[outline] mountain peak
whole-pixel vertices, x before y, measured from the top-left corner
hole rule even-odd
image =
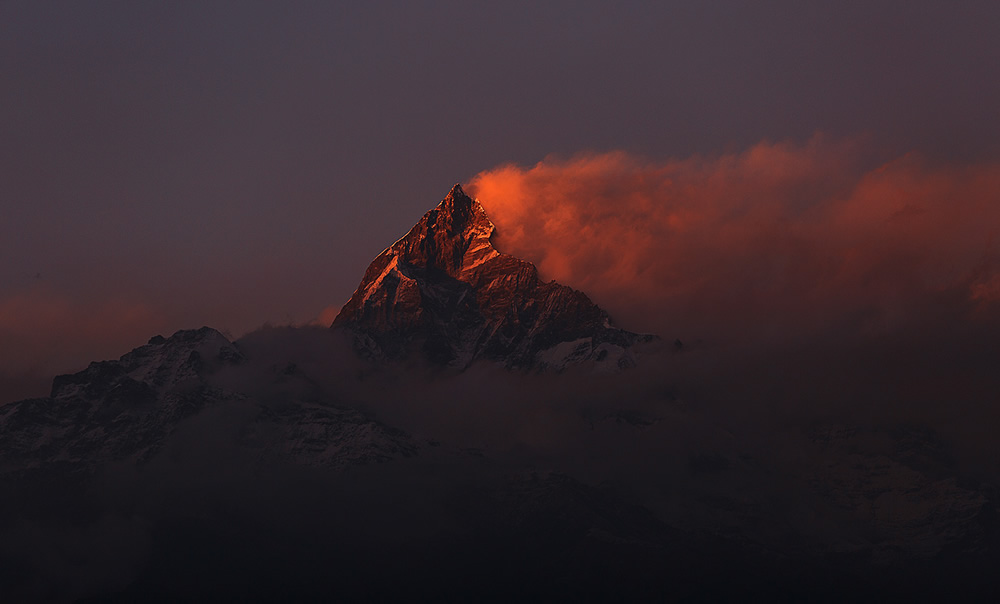
[[[495,228],[479,201],[469,197],[457,183],[435,208],[427,212],[407,234],[381,253],[369,266],[358,288],[336,318],[332,326],[349,328],[357,334],[359,345],[378,357],[402,357],[418,346],[433,362],[464,368],[477,358],[494,359],[512,367],[565,366],[565,360],[614,359],[620,366],[632,363],[627,349],[642,337],[611,326],[606,313],[590,301],[585,294],[554,282],[544,283],[531,263],[501,253],[491,244]]]
[[[381,283],[380,276],[387,270],[391,270],[390,263],[401,262],[412,268],[442,272],[457,279],[462,279],[463,274],[500,255],[490,242],[495,229],[479,201],[468,196],[462,189],[460,184],[456,184],[442,201],[433,209],[429,211],[413,226],[409,232],[380,254],[370,266],[361,285],[376,286]]]
[[[461,198],[470,199],[465,193],[460,183],[456,183],[448,194],[445,199]]]

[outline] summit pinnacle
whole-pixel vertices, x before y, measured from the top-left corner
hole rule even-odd
[[[554,282],[542,282],[534,265],[496,250],[491,242],[495,229],[479,200],[469,197],[457,183],[435,208],[427,212],[407,234],[377,256],[367,270],[359,286],[333,322],[333,328],[348,328],[356,334],[357,345],[378,358],[400,358],[418,351],[435,363],[463,369],[479,358],[498,361],[511,368],[561,368],[584,360],[622,368],[632,364],[631,345],[650,338],[612,327],[607,314],[581,292]]]

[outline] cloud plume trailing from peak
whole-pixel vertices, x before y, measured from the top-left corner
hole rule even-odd
[[[652,330],[666,336],[725,337],[738,333],[781,340],[825,333],[884,333],[946,311],[995,317],[1000,266],[996,240],[1000,225],[1000,167],[991,163],[944,165],[911,153],[885,162],[872,162],[860,141],[830,141],[818,135],[804,145],[762,142],[744,152],[655,162],[621,152],[546,159],[533,166],[504,165],[475,175],[468,189],[481,200],[497,227],[496,242],[500,250],[535,262],[543,276],[584,290],[628,328]]]

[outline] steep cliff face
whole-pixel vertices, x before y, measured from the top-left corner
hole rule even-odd
[[[333,328],[349,328],[357,334],[359,346],[376,357],[398,358],[419,350],[435,363],[463,368],[479,358],[499,361],[512,368],[561,368],[587,360],[611,367],[626,367],[634,363],[631,348],[635,343],[652,338],[613,328],[606,313],[583,293],[555,282],[542,282],[533,264],[499,252],[490,241],[495,229],[479,201],[466,195],[457,184],[437,207],[429,211],[407,234],[381,253],[369,266],[358,288],[334,321]]]

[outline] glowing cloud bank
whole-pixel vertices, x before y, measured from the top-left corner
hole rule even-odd
[[[1000,226],[1000,165],[936,165],[912,153],[872,168],[858,142],[831,143],[818,136],[805,145],[763,142],[742,153],[654,162],[621,152],[580,155],[570,159],[549,158],[531,167],[507,165],[479,173],[468,186],[482,202],[499,230],[495,239],[500,250],[535,262],[543,276],[582,289],[611,311],[625,327],[701,337],[736,331],[760,337],[782,337],[840,331],[881,332],[926,319],[929,313],[941,313],[941,303],[960,313],[983,312],[1000,298],[996,236]]]

